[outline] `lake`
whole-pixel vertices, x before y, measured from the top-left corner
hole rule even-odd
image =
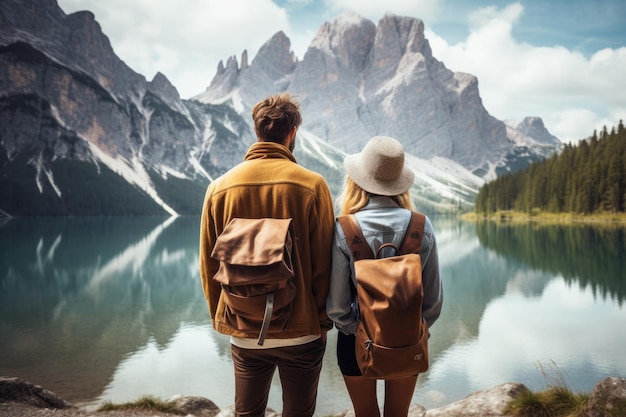
[[[107,217],[103,218],[43,218],[3,220],[0,229],[0,376],[16,376],[42,386],[76,405],[92,407],[106,400],[117,403],[133,400],[146,393],[165,398],[178,394],[204,396],[223,408],[233,403],[233,372],[228,338],[213,331],[201,287],[198,269],[198,217]],[[445,296],[443,313],[430,332],[431,369],[419,378],[413,402],[432,408],[450,403],[477,391],[508,382],[520,382],[537,391],[552,383],[563,381],[574,391],[589,392],[598,381],[609,376],[626,376],[624,353],[626,342],[626,266],[625,229],[604,227],[473,224],[446,217],[432,217],[438,241]],[[336,331],[331,331],[319,388],[317,416],[329,415],[351,407],[335,357]],[[280,411],[280,387],[275,377],[269,406]]]

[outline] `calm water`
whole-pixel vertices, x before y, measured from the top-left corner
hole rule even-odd
[[[148,393],[164,398],[177,394],[205,396],[222,408],[233,403],[233,380],[228,339],[212,331],[199,280],[197,240],[199,219],[194,217],[171,218],[143,217],[137,218],[50,218],[10,220],[0,225],[0,375],[17,376],[43,386],[73,403],[92,406],[105,400],[124,402]],[[475,391],[516,380],[534,389],[544,389],[549,382],[562,378],[575,390],[590,391],[597,382],[607,376],[626,376],[626,361],[623,354],[626,343],[626,266],[625,231],[580,226],[554,227],[475,225],[448,219],[434,218],[446,296],[443,314],[431,331],[431,369],[419,379],[414,401],[430,408],[450,403]],[[320,385],[317,416],[327,415],[351,407],[335,360],[336,331],[331,332]],[[269,404],[280,411],[280,390],[276,379]]]

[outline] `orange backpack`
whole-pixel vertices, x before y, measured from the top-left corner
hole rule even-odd
[[[380,379],[391,379],[417,375],[428,370],[428,326],[422,315],[423,289],[420,251],[425,221],[425,215],[413,211],[410,223],[399,250],[392,244],[382,244],[374,254],[365,239],[355,217],[351,215],[338,217],[353,256],[360,318],[356,334],[356,359],[363,376]],[[387,247],[395,248],[396,256],[379,258],[381,251]]]
[[[220,261],[220,268],[213,278],[221,284],[223,297],[226,306],[225,319],[228,324],[237,330],[259,332],[258,344],[262,346],[268,333],[284,331],[289,323],[296,290],[294,282],[295,235],[291,219],[263,218],[259,219],[233,218],[226,226],[217,239],[211,257]]]

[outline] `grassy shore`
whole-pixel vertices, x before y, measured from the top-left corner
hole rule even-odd
[[[554,213],[539,211],[537,210],[530,213],[511,211],[499,211],[492,213],[478,213],[472,212],[466,213],[460,216],[462,220],[475,222],[482,221],[509,222],[534,222],[548,224],[590,224],[622,227],[626,227],[626,213],[597,213],[586,215],[571,213]]]
[[[529,391],[521,394],[507,405],[503,411],[507,415],[523,417],[584,417],[587,404],[589,400],[589,394],[574,393],[565,387],[551,387],[541,392],[535,392]],[[161,399],[151,396],[144,396],[134,401],[121,404],[114,404],[110,402],[104,403],[97,411],[101,412],[123,410],[149,413],[154,412],[174,415],[186,415],[183,411]],[[622,414],[609,414],[613,416]]]
[[[530,391],[520,394],[520,396],[509,403],[503,412],[514,416],[527,417],[582,417],[586,416],[586,409],[590,396],[589,394],[582,394],[573,392],[564,387],[551,387],[541,392],[534,392]]]
[[[109,401],[104,402],[98,409],[99,412],[124,410],[126,411],[162,412],[175,415],[185,415],[186,413],[181,410],[176,406],[166,401],[151,395],[144,395],[136,400],[120,404],[116,404]]]

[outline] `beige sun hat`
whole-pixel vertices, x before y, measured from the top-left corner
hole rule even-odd
[[[389,196],[402,194],[410,189],[414,181],[414,174],[412,170],[404,165],[405,154],[402,144],[395,139],[385,136],[375,136],[368,142],[360,153],[349,155],[344,159],[344,165],[347,175],[362,189],[373,194]]]

